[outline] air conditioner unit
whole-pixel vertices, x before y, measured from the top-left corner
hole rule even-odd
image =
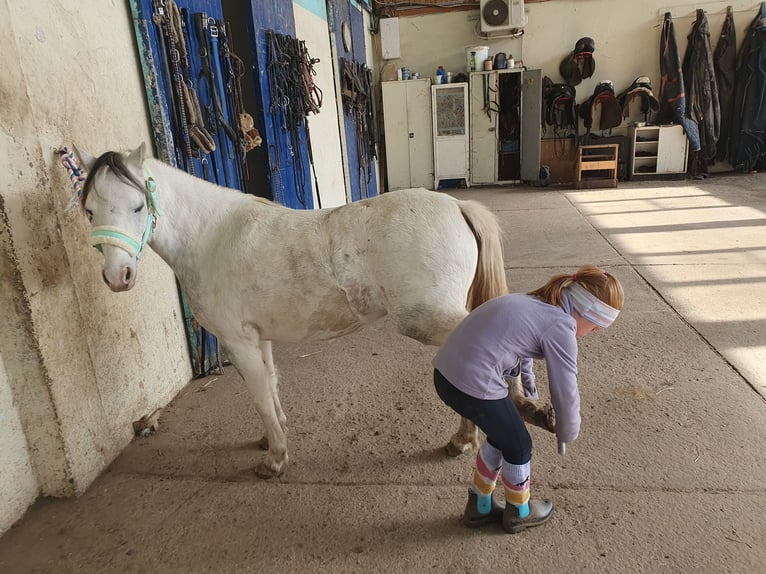
[[[526,19],[523,0],[480,0],[480,15],[481,31],[485,33],[497,33],[508,32],[514,29],[520,29],[524,27],[526,23]]]

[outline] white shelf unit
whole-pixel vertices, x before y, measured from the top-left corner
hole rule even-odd
[[[631,145],[630,156],[630,179],[646,176],[678,175],[685,173],[687,168],[688,141],[681,125],[630,126],[629,132]]]
[[[384,125],[388,190],[417,187],[430,187],[434,181],[433,135],[432,134],[430,78],[412,80],[382,82]]]
[[[441,180],[463,180],[467,188],[470,184],[468,110],[468,83],[455,83],[431,86],[432,94],[432,124],[434,144],[434,190],[438,190]]]

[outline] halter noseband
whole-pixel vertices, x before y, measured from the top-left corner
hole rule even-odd
[[[142,167],[145,178],[143,192],[146,198],[148,215],[144,232],[141,239],[116,227],[105,225],[93,227],[90,233],[89,243],[102,253],[101,244],[109,244],[120,248],[139,261],[143,249],[146,245],[156,225],[157,218],[163,214],[159,208],[156,195],[157,185],[145,163]]]

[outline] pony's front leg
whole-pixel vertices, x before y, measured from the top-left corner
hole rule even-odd
[[[275,365],[273,358],[272,341],[263,341],[261,347],[264,358],[264,362],[268,371],[271,394],[278,419],[284,433],[288,433],[286,423],[287,419],[280,402],[278,394],[278,379]],[[268,437],[264,434],[260,440],[256,443],[258,447],[268,451],[269,445]]]
[[[224,343],[236,367],[243,378],[255,401],[255,405],[264,425],[264,436],[268,451],[262,462],[254,470],[260,478],[271,478],[281,475],[285,470],[288,460],[286,431],[284,426],[286,421],[277,396],[276,385],[272,390],[271,375],[267,361],[272,362],[270,343],[266,345],[266,352],[261,344],[256,341],[233,342],[225,341]]]

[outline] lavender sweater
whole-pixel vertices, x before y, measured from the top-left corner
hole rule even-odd
[[[545,359],[552,404],[556,414],[558,441],[571,442],[578,437],[580,426],[580,401],[577,383],[577,358],[576,323],[569,293],[563,290],[561,307],[547,304],[534,297],[523,294],[510,294],[494,298],[472,311],[450,335],[431,363],[457,388],[472,397],[485,400],[494,400],[506,397],[509,391],[503,376],[505,372],[520,373],[527,396],[537,398],[534,375],[532,371],[532,359]]]

